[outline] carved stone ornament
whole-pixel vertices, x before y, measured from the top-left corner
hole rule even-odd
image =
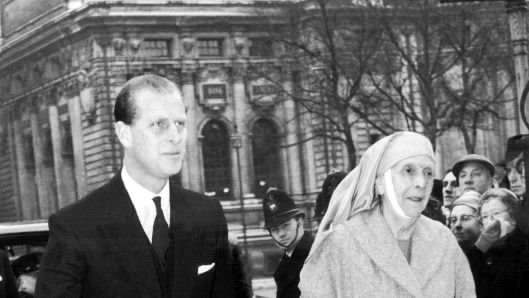
[[[195,39],[191,37],[184,37],[182,40],[182,45],[184,52],[183,54],[186,56],[191,56],[195,45]]]
[[[119,37],[114,37],[116,38],[113,38],[112,42],[114,53],[116,56],[120,56],[123,54],[123,50],[125,45],[125,41],[123,38]]]
[[[129,41],[129,46],[134,55],[136,55],[138,52],[140,47],[141,41],[141,39],[137,38],[130,38]]]
[[[90,123],[94,123],[96,116],[96,111],[97,103],[94,96],[92,87],[88,87],[81,90],[79,95],[80,99],[81,106],[83,111],[87,116]]]
[[[239,55],[243,55],[243,51],[245,47],[246,43],[246,38],[242,36],[236,36],[235,38],[234,36],[234,40],[235,48],[238,56]]]

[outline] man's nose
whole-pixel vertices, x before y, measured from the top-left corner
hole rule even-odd
[[[179,142],[182,140],[180,132],[177,126],[177,124],[173,123],[172,125],[171,123],[168,133],[169,141],[178,143]]]
[[[462,230],[462,226],[460,221],[458,220],[456,224],[455,228],[457,231],[461,231]]]
[[[511,172],[509,172],[507,176],[509,181],[516,182],[517,180],[517,175],[514,174],[512,169]]]

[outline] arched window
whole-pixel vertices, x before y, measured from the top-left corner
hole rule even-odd
[[[272,121],[265,119],[259,119],[254,125],[252,131],[253,162],[255,182],[254,192],[257,197],[262,197],[269,187],[283,188],[281,166],[279,142],[280,140],[279,134],[276,125]]]
[[[229,199],[233,197],[232,190],[231,176],[230,137],[226,128],[222,122],[216,120],[212,120],[206,124],[202,131],[203,140],[202,141],[202,147],[205,181],[205,189],[206,195],[222,199]]]

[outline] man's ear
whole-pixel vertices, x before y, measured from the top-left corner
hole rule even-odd
[[[115,127],[116,134],[121,144],[125,147],[130,147],[132,143],[132,138],[131,133],[130,126],[121,121],[117,121],[119,122],[116,122]]]
[[[383,195],[384,193],[384,186],[383,176],[381,176],[375,179],[375,188],[376,194]]]

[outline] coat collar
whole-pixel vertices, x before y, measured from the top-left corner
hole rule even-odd
[[[433,276],[440,265],[443,256],[432,255],[436,252],[442,251],[442,249],[431,249],[439,245],[435,241],[435,236],[428,232],[427,226],[422,217],[418,219],[416,228],[412,236],[411,259],[409,264],[400,249],[397,241],[393,236],[378,206],[374,208],[360,213],[359,216],[360,223],[357,222],[347,225],[352,229],[352,233],[363,250],[379,267],[413,296],[418,297],[423,297],[422,287]]]

